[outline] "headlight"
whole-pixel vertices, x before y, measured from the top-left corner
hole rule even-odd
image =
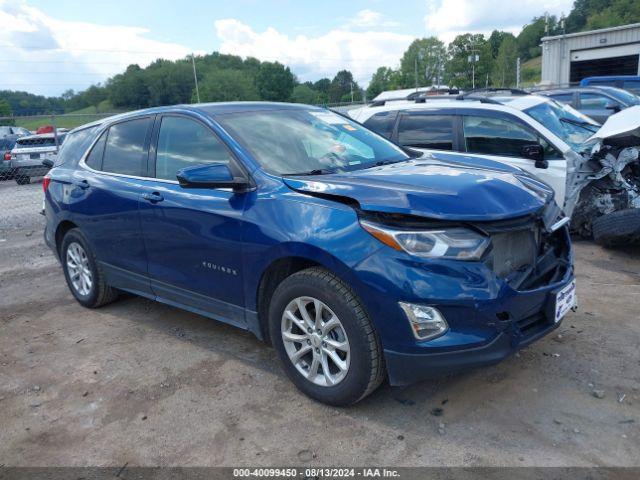
[[[479,260],[489,245],[489,238],[471,230],[461,227],[427,230],[416,230],[410,231],[393,229],[361,220],[362,227],[370,234],[383,243],[397,250],[403,250],[412,255],[427,258],[442,258],[462,260]]]

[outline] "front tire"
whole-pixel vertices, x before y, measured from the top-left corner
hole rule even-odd
[[[287,375],[299,390],[317,401],[336,406],[344,406],[356,403],[374,391],[384,379],[384,365],[381,345],[374,327],[363,306],[351,288],[330,272],[321,268],[311,268],[296,273],[287,278],[278,286],[271,299],[269,311],[269,325],[271,340],[276,349]]]
[[[60,257],[66,281],[73,295],[80,304],[88,308],[96,308],[111,302],[117,298],[118,292],[107,284],[103,273],[99,266],[89,245],[79,229],[75,228],[68,231],[64,237],[60,249]]]

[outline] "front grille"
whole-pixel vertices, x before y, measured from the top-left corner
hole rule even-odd
[[[16,142],[19,148],[29,146],[36,146],[40,147],[45,146],[55,146],[55,138],[34,138],[32,139],[21,139]]]
[[[492,248],[485,260],[487,266],[493,270],[498,277],[502,279],[515,289],[520,290],[529,290],[558,281],[564,277],[570,267],[569,258],[569,242],[565,226],[554,232],[550,232],[546,229],[542,220],[531,218],[520,223],[496,224],[487,224],[482,227],[492,240]]]
[[[513,272],[521,270],[530,266],[534,262],[536,254],[536,245],[534,235],[530,229],[510,232],[498,233],[492,235],[493,253],[493,271],[501,278],[505,278]]]

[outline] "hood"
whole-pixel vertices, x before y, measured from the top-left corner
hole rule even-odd
[[[317,176],[293,177],[284,178],[285,184],[296,191],[318,196],[347,198],[356,201],[362,210],[415,215],[434,219],[468,221],[485,221],[519,217],[539,211],[554,196],[551,188],[523,171],[496,162],[484,162],[480,159],[453,154],[428,154],[418,159],[356,171]],[[496,165],[496,169],[482,164]]]
[[[640,105],[630,107],[615,114],[610,116],[597,132],[584,143],[589,144],[608,139],[613,139],[620,140],[624,139],[635,140],[635,144],[640,144]]]

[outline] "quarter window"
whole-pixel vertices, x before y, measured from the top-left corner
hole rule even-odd
[[[470,153],[488,154],[495,155],[518,157],[522,156],[522,148],[527,145],[539,144],[538,137],[528,130],[513,121],[495,118],[476,116],[465,116],[463,121],[466,151]]]
[[[162,119],[159,135],[156,159],[156,177],[162,179],[175,180],[177,172],[182,168],[199,165],[215,163],[221,163],[226,164],[230,162],[231,157],[228,151],[221,141],[217,139],[213,132],[199,122],[185,118],[168,116]]]
[[[150,118],[141,118],[116,124],[109,128],[102,166],[102,170],[106,172],[137,176],[141,176],[146,167],[144,167],[147,153],[145,147],[146,136],[151,120]]]
[[[95,170],[102,170],[102,162],[106,140],[106,132],[104,132],[99,139],[94,145],[91,151],[84,162],[91,168]]]
[[[430,115],[422,113],[410,113],[402,115],[398,128],[398,138],[400,145],[421,148],[430,148],[440,150],[453,150],[453,116],[447,115]]]

